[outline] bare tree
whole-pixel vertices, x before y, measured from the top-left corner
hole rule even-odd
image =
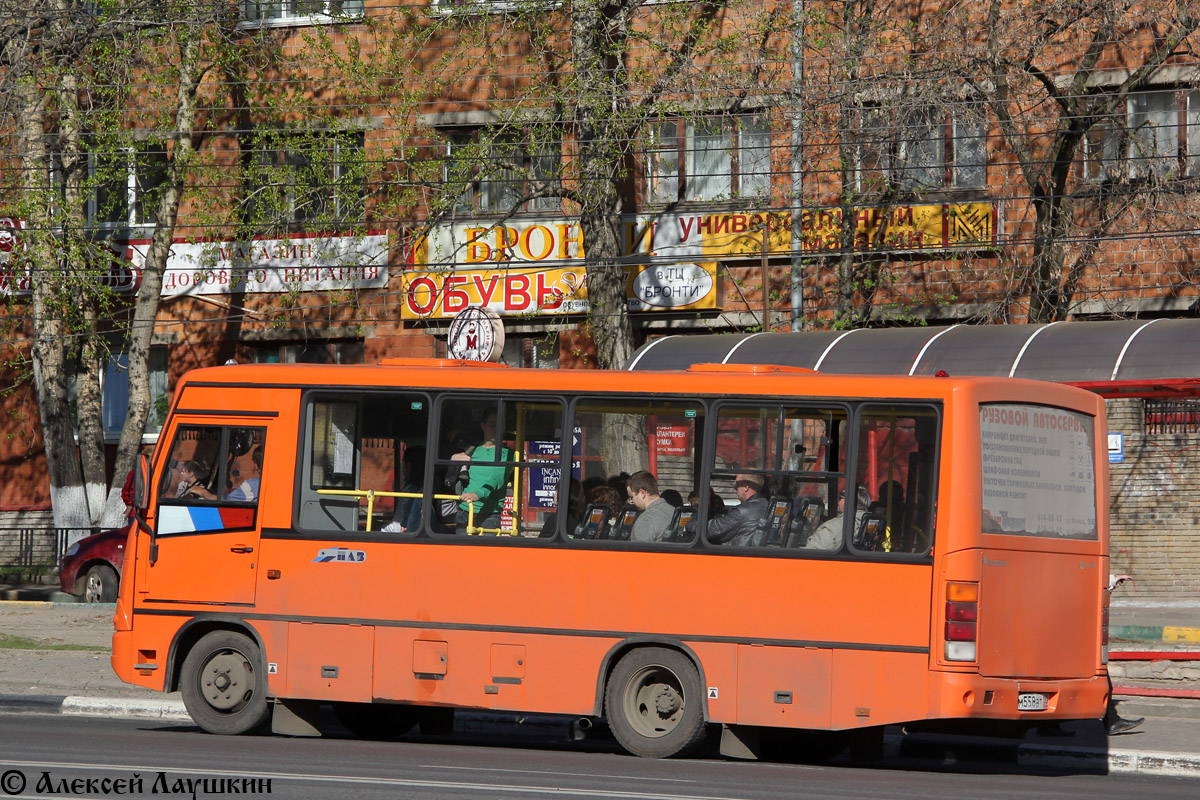
[[[238,14],[227,3],[216,0],[179,2],[174,0],[160,9],[162,22],[139,33],[154,31],[162,43],[150,43],[160,58],[136,65],[138,73],[152,70],[160,86],[167,90],[164,109],[172,124],[168,127],[165,178],[158,188],[153,230],[137,295],[126,336],[129,389],[128,415],[117,446],[112,481],[104,511],[105,524],[114,525],[123,517],[122,481],[134,463],[151,411],[149,352],[168,258],[178,225],[181,203],[195,170],[195,154],[206,138],[199,119],[198,97],[203,80],[212,69],[231,69],[229,54],[236,51]]]
[[[16,210],[26,224],[18,250],[31,278],[32,364],[56,526],[77,528],[117,524],[124,518],[120,490],[140,445],[150,412],[148,355],[168,252],[177,227],[182,196],[196,176],[193,155],[202,137],[196,97],[211,65],[236,54],[238,11],[224,1],[87,3],[56,0],[17,3],[5,0],[2,12],[3,81],[9,125],[5,129],[20,159]],[[108,181],[122,188],[135,157],[134,139],[159,130],[168,131],[162,146],[166,165],[161,184],[141,199],[154,207],[152,237],[141,286],[132,309],[106,285],[105,277],[120,260],[105,236],[97,236],[84,208],[105,214],[97,195]],[[117,348],[127,351],[129,407],[118,445],[111,487],[106,479],[100,384],[102,370]],[[126,199],[117,191],[112,202],[122,209]],[[74,373],[74,404],[68,390]]]
[[[1063,319],[1071,308],[1082,277],[1097,255],[1097,243],[1128,206],[1104,191],[1082,192],[1076,178],[1078,160],[1089,138],[1101,133],[1119,137],[1125,124],[1125,110],[1131,94],[1146,87],[1178,58],[1192,56],[1189,40],[1200,24],[1200,6],[1195,2],[1133,2],[1129,0],[1054,0],[1032,4],[992,0],[985,6],[960,4],[940,13],[925,41],[946,74],[956,76],[990,111],[998,126],[999,140],[1015,162],[1014,172],[1027,194],[1020,199],[1032,206],[1031,232],[1027,262],[1017,263],[1018,294],[1027,299],[1027,322],[1036,323]],[[1092,139],[1102,149],[1105,143]]]

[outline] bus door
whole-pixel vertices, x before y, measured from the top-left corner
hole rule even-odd
[[[177,417],[170,449],[158,481],[152,544],[145,582],[138,581],[146,601],[252,605],[255,598],[256,566],[260,558],[259,494],[264,486],[263,468],[268,428],[262,423],[217,424]]]

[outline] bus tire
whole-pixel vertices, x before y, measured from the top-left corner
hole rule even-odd
[[[414,709],[404,705],[343,702],[333,703],[333,711],[339,723],[357,737],[365,739],[386,740],[394,739],[408,732],[416,723],[418,718]]]
[[[605,694],[605,707],[610,728],[618,743],[629,752],[640,757],[663,758],[685,755],[697,749],[705,739],[706,727],[702,714],[703,695],[698,672],[692,661],[678,651],[660,647],[642,647],[630,651],[620,659],[609,678]]]
[[[259,647],[250,637],[234,631],[218,630],[204,635],[189,651],[183,663],[180,688],[185,707],[196,724],[207,732],[220,735],[234,735],[252,732],[262,727],[269,718],[270,710],[267,700],[266,676]]]

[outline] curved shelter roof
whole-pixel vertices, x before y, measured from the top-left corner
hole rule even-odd
[[[1109,396],[1200,393],[1200,319],[1161,319],[1147,321],[1065,322],[1040,325],[959,325],[916,328],[722,335],[674,335],[655,340],[642,347],[625,366],[629,370],[684,369],[698,363],[775,364],[813,369],[827,373],[934,375],[941,370],[951,375],[1009,376],[1080,385]]]

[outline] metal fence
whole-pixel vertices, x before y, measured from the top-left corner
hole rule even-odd
[[[0,528],[0,575],[56,570],[63,555],[72,542],[98,531],[99,529],[27,527],[23,528]]]

